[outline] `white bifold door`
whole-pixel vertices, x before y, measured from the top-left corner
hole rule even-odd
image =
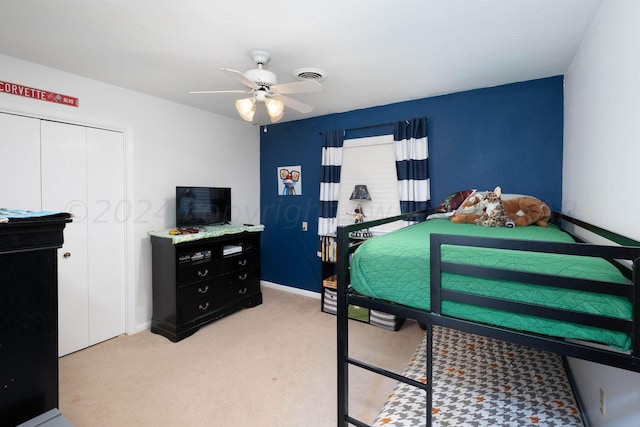
[[[124,196],[124,135],[120,132],[30,118],[26,118],[36,122],[39,130],[36,142],[4,137],[5,127],[0,126],[0,154],[7,153],[14,159],[10,169],[18,173],[25,167],[30,168],[30,177],[23,186],[19,180],[14,180],[13,196],[5,189],[0,194],[0,204],[9,208],[69,212],[73,214],[73,221],[64,229],[64,245],[58,252],[58,307],[59,355],[61,356],[125,333],[125,256],[124,252],[126,207]],[[0,114],[0,125],[15,121],[17,116]],[[33,138],[32,122],[26,126],[23,136]],[[39,187],[33,178],[34,164],[38,164]],[[39,191],[40,206],[33,206],[37,187]],[[23,117],[19,117],[20,126],[26,124]]]
[[[64,355],[124,333],[125,328],[124,251],[124,196],[123,133],[53,122],[42,121],[41,138],[42,206],[44,210],[71,212],[75,216],[64,232],[65,242],[58,255],[59,283],[59,354]]]

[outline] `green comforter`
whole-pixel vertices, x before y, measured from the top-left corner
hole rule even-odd
[[[435,233],[562,242],[573,242],[572,237],[553,226],[546,228],[535,226],[508,228],[483,227],[471,224],[455,224],[446,219],[432,219],[364,242],[355,253],[351,265],[351,284],[354,290],[364,295],[426,310],[430,310],[429,273],[429,233]],[[630,319],[632,311],[628,298],[514,282],[498,281],[444,272],[441,285],[446,289],[471,291],[478,294],[623,319]],[[628,283],[623,275],[609,262],[599,258],[444,245],[442,249],[442,259],[446,261],[555,275],[620,283]],[[624,333],[459,303],[443,301],[442,313],[453,317],[525,331],[565,338],[585,340],[606,344],[621,350],[628,350],[631,344],[630,337]]]

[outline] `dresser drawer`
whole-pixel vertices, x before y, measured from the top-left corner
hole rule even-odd
[[[225,283],[224,278],[220,277],[216,279],[212,279],[180,287],[178,290],[180,304],[184,304],[188,303],[217,294],[223,292]]]
[[[259,252],[252,250],[223,258],[224,267],[223,265],[223,271],[232,271],[238,269],[242,269],[253,266],[258,265],[259,261]]]
[[[226,289],[225,298],[231,303],[239,299],[256,294],[260,291],[260,283],[258,279],[253,279],[247,281],[239,282],[229,285]]]
[[[177,275],[178,285],[188,284],[210,279],[223,270],[222,268],[223,264],[221,259],[213,259],[206,262],[180,266],[178,268]]]
[[[228,286],[233,285],[254,281],[259,279],[260,270],[258,266],[254,266],[252,267],[234,271],[228,273],[223,276],[224,283]]]
[[[188,322],[199,317],[206,315],[224,306],[225,304],[225,296],[221,294],[219,295],[211,295],[200,300],[185,304],[180,306],[180,318],[182,322]]]

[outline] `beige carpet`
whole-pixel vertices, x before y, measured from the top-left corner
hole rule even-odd
[[[320,311],[320,300],[263,286],[264,303],[260,306],[240,311],[202,328],[192,336],[178,343],[147,331],[130,336],[122,336],[64,357],[60,359],[60,408],[64,416],[77,427],[92,426],[279,426],[336,426],[336,317]],[[401,373],[419,343],[423,333],[415,322],[408,321],[397,333],[351,320],[350,355]],[[368,423],[373,421],[396,382],[350,367],[350,385],[351,391],[350,414]]]

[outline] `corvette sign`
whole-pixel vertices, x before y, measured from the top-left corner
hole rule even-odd
[[[0,93],[5,93],[56,103],[77,107],[79,106],[79,102],[78,98],[68,96],[40,89],[33,88],[3,81],[0,81]]]

